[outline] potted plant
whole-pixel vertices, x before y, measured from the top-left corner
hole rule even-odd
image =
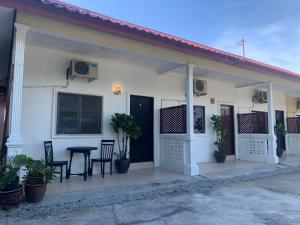
[[[46,191],[47,185],[55,176],[55,169],[51,167],[46,167],[46,166],[43,160],[34,160],[28,157],[27,160],[25,167],[26,167],[27,173],[25,177],[25,193],[26,201],[30,203],[37,203],[41,201],[44,197]]]
[[[286,150],[282,148],[282,140],[285,136],[287,132],[285,129],[284,125],[283,123],[279,123],[277,124],[276,125],[274,129],[275,133],[275,134],[277,138],[277,147],[276,149],[278,158],[279,157],[281,157],[283,153]]]
[[[0,175],[0,203],[3,209],[9,209],[13,207],[17,207],[21,202],[23,199],[23,186],[24,185],[20,184],[18,173],[26,157],[25,155],[18,155],[14,157],[13,157],[8,160],[7,164],[4,168],[4,172]]]
[[[217,151],[214,152],[214,154],[215,158],[218,163],[224,163],[226,158],[226,152],[225,152],[223,147],[225,142],[225,137],[227,132],[224,126],[223,127],[223,122],[221,116],[217,115],[212,115],[211,117],[211,121],[213,128],[213,129],[216,133],[216,142],[214,143],[217,147]]]
[[[129,154],[128,149],[128,142],[129,138],[136,139],[142,134],[141,129],[136,123],[133,117],[124,113],[114,113],[116,114],[112,115],[111,124],[113,128],[117,135],[117,141],[119,150],[118,159],[115,160],[116,170],[117,168],[118,173],[127,173],[128,170],[130,165],[130,161],[128,157]]]

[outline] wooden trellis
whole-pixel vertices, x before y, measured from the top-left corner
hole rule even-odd
[[[160,133],[163,134],[168,134],[172,133],[177,134],[185,134],[187,129],[186,126],[186,105],[181,105],[179,106],[178,106],[163,108],[160,111]]]
[[[300,117],[288,117],[287,120],[287,132],[290,133],[300,133]]]
[[[238,133],[242,134],[243,133],[262,134],[267,134],[268,132],[268,114],[265,112],[256,112],[254,113],[238,114]]]

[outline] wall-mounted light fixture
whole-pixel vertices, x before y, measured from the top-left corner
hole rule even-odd
[[[116,95],[121,95],[122,91],[122,88],[120,84],[114,84],[112,88],[113,93]]]

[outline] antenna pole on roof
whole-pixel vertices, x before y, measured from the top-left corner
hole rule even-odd
[[[242,52],[244,59],[245,57],[245,44],[246,42],[244,38],[242,38],[241,41],[238,42],[238,46],[241,46],[242,48]]]

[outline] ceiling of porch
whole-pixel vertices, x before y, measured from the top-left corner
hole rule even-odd
[[[133,52],[130,52],[122,50],[87,42],[80,40],[75,40],[71,38],[62,37],[55,34],[42,32],[35,30],[31,30],[28,34],[26,44],[63,51],[68,53],[94,57],[103,59],[120,61],[124,63],[128,63],[148,68],[154,71],[159,76],[163,75],[184,76],[185,74],[185,65],[163,59],[151,57]],[[212,69],[211,70],[195,67],[194,70],[194,75],[199,78],[206,79],[208,78],[233,84],[238,88],[253,86],[260,88],[265,88],[265,85],[257,80],[243,77],[233,74],[228,74],[217,72]],[[300,96],[300,89],[293,89],[274,84],[274,89],[285,93],[288,95]]]

